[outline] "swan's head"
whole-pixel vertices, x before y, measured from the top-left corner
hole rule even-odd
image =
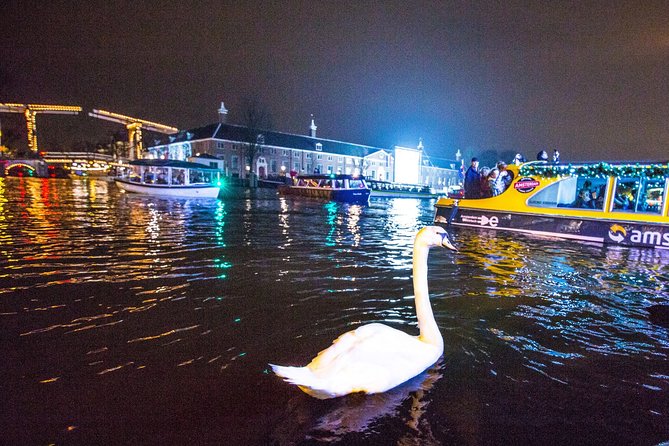
[[[456,251],[458,250],[453,244],[448,233],[444,228],[437,226],[428,226],[421,229],[416,236],[416,243],[421,243],[428,247],[444,247]]]

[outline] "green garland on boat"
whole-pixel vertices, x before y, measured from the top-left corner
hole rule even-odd
[[[520,175],[525,176],[536,175],[551,178],[553,177],[575,175],[581,176],[600,177],[616,176],[619,177],[637,177],[654,179],[669,178],[669,164],[611,164],[602,162],[595,164],[573,165],[569,164],[565,165],[561,164],[537,164],[531,163],[525,164],[520,167]]]

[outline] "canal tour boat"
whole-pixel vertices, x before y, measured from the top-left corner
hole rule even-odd
[[[365,180],[370,190],[370,195],[373,199],[375,197],[396,198],[438,198],[439,194],[431,187],[421,185],[397,183],[378,180]]]
[[[517,166],[508,166],[508,170],[513,176],[510,186],[502,193],[491,198],[469,199],[442,198],[437,201],[434,223],[446,227],[451,226],[500,230],[600,243],[669,249],[669,216],[668,212],[669,163],[639,164],[613,164],[605,163],[573,165],[549,164],[542,162],[532,162]]]
[[[206,198],[217,198],[221,189],[217,182],[218,173],[216,169],[201,164],[175,160],[161,160],[141,159],[130,162],[123,175],[113,179],[120,190],[127,192],[167,197]]]
[[[278,193],[285,195],[293,195],[319,198],[333,201],[350,203],[367,204],[370,196],[370,190],[367,185],[364,177],[341,174],[332,174],[330,175],[310,175],[296,176],[292,178],[292,184],[287,184],[278,186]]]

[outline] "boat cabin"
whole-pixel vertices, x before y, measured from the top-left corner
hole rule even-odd
[[[359,189],[367,187],[363,177],[354,177],[350,175],[312,175],[308,176],[299,176],[293,178],[293,187],[300,187],[325,188],[330,189]]]

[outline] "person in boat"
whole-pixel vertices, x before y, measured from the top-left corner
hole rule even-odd
[[[480,198],[489,198],[493,196],[492,190],[490,185],[489,178],[491,170],[489,167],[485,166],[480,170],[481,183],[480,184]]]
[[[545,150],[541,150],[543,151],[538,152],[537,156],[537,160],[539,161],[543,161],[547,162],[548,160],[548,154]]]
[[[511,184],[513,180],[513,173],[507,169],[507,164],[500,160],[497,164],[497,169],[499,170],[499,174],[497,182],[499,183],[497,187],[500,191],[499,193],[504,192]]]
[[[526,162],[526,160],[524,156],[520,153],[517,153],[514,158],[513,163],[514,164],[517,166],[518,166]]]
[[[173,184],[182,185],[183,185],[185,180],[185,176],[183,171],[181,171],[173,180]]]
[[[624,210],[628,210],[630,208],[630,204],[633,199],[630,192],[628,188],[622,187],[618,187],[619,191],[614,198],[614,209]]]
[[[471,165],[467,170],[465,174],[464,186],[465,190],[465,198],[469,199],[472,198],[481,198],[481,176],[479,170],[479,162],[477,158],[473,157],[471,161]]]
[[[504,190],[503,182],[500,176],[500,172],[498,168],[493,168],[490,172],[488,178],[489,187],[491,192],[491,195],[494,196],[500,195]]]
[[[579,191],[576,199],[572,207],[587,208],[594,209],[595,205],[595,201],[596,197],[591,190],[592,184],[590,180],[586,180],[582,187]]]
[[[560,154],[558,150],[556,149],[555,148],[553,154],[552,159],[554,164],[559,164],[560,160]]]

